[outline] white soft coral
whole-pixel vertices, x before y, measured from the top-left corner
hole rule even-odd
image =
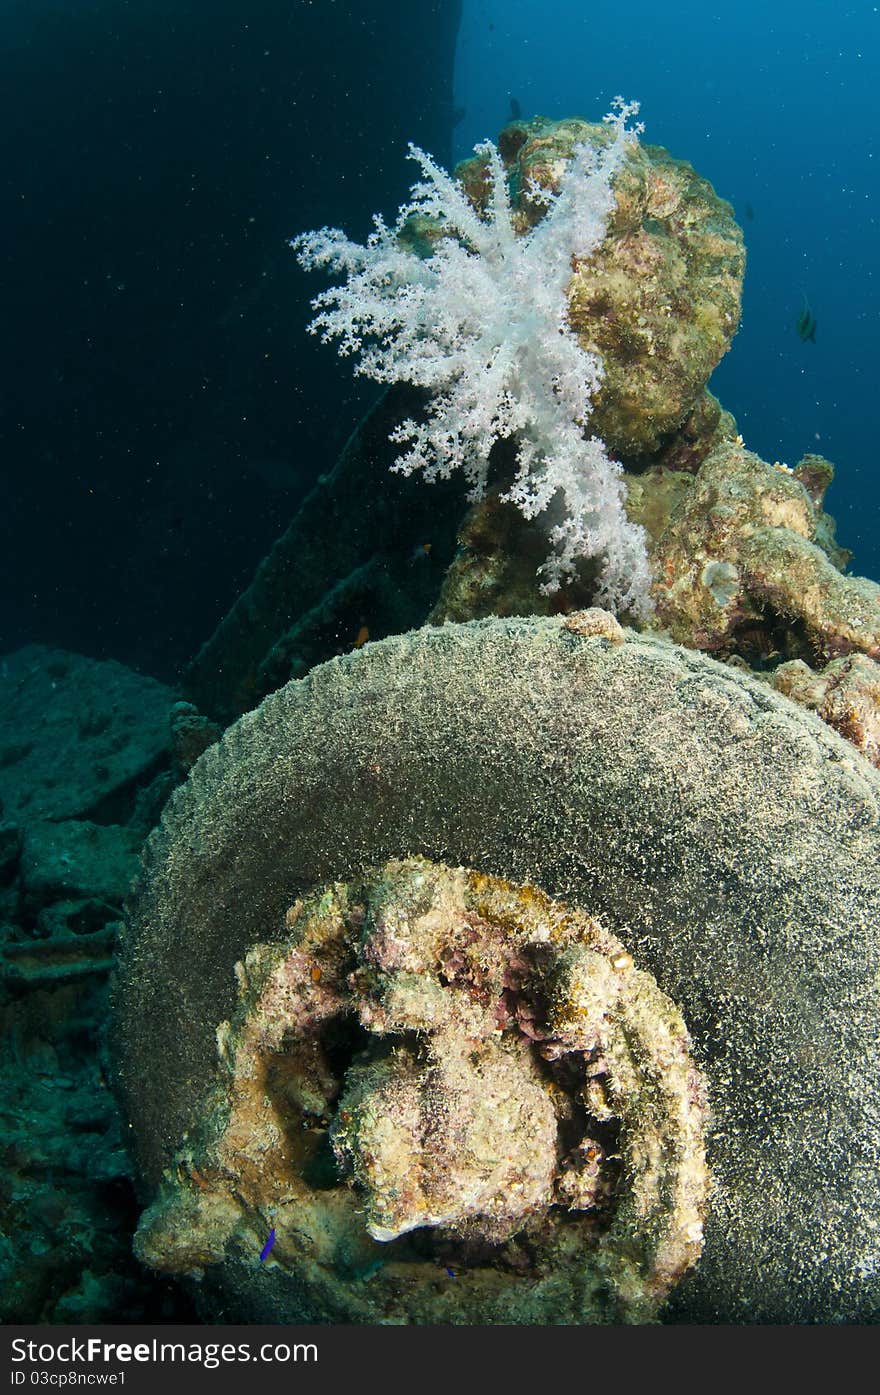
[[[477,500],[485,491],[491,447],[499,439],[512,438],[516,446],[516,477],[505,495],[529,520],[544,512],[557,494],[562,504],[561,521],[549,529],[554,550],[541,569],[544,592],[556,591],[582,558],[600,559],[599,602],[642,618],[648,611],[650,577],[643,530],[626,519],[621,468],[598,437],[584,435],[603,368],[599,357],[582,349],[569,325],[567,294],[574,259],[584,259],[601,244],[614,203],[612,180],[639,129],[627,125],[638,106],[617,99],[607,118],[613,138],[599,149],[587,141],[577,146],[554,194],[536,190],[548,208],[536,226],[520,237],[515,233],[505,170],[496,146],[488,141],[476,148],[486,161],[489,193],[484,217],[475,210],[459,184],[418,147],[409,147],[423,174],[391,229],[377,216],[365,247],[328,228],[296,237],[291,244],[304,268],[327,267],[348,279],[316,296],[310,331],[358,358],[355,371],[382,382],[405,381],[432,392],[424,421],[403,420],[390,439],[406,448],[392,467],[406,474],[419,470],[431,481],[462,469]],[[427,217],[440,232],[430,256],[422,258],[405,249],[400,236],[412,216]]]

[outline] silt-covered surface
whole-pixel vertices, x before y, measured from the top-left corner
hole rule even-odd
[[[880,1208],[876,1193],[878,1045],[876,1031],[880,906],[880,775],[818,719],[748,677],[663,641],[627,633],[623,643],[573,632],[571,618],[480,622],[413,632],[334,660],[271,696],[200,759],[148,846],[145,872],[130,909],[116,992],[115,1041],[123,1091],[146,1174],[154,1185],[198,1113],[216,1072],[215,1031],[234,1005],[233,967],[250,944],[282,935],[285,910],[305,888],[354,875],[389,858],[417,854],[534,885],[596,914],[653,975],[683,1013],[710,1095],[708,1162],[716,1182],[701,1261],[675,1294],[666,1316],[685,1321],[864,1321],[876,1316],[880,1294]],[[236,1259],[219,1281],[244,1319],[308,1319],[307,1303],[262,1277],[257,1290],[245,1259]]]

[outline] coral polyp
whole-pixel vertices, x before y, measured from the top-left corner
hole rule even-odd
[[[234,1016],[217,1033],[223,1069],[206,1128],[185,1143],[138,1232],[139,1255],[158,1269],[191,1271],[220,1260],[230,1247],[259,1250],[254,1238],[274,1227],[273,1261],[337,1316],[391,1320],[502,1321],[505,1304],[535,1322],[649,1320],[677,1280],[699,1257],[709,1180],[705,1159],[706,1092],[681,1014],[614,936],[589,915],[525,886],[416,858],[387,864],[371,878],[324,888],[290,908],[283,942],[253,947],[238,968],[239,996]],[[351,1293],[351,1265],[371,1276],[363,1298]],[[437,1285],[441,1274],[456,1276],[455,1287]]]

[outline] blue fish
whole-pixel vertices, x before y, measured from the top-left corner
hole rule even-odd
[[[264,1263],[272,1249],[274,1245],[276,1237],[276,1231],[274,1227],[270,1229],[267,1241],[262,1250],[260,1256],[260,1264]]]

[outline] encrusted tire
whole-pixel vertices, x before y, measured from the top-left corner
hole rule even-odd
[[[130,904],[114,996],[114,1047],[122,1092],[148,1186],[166,1189],[188,1140],[204,1134],[221,1078],[216,1031],[237,1010],[236,966],[253,946],[283,941],[287,909],[325,885],[359,878],[390,860],[420,857],[528,886],[598,919],[680,1011],[708,1091],[707,1157],[712,1180],[702,1253],[660,1312],[664,1321],[864,1322],[876,1319],[880,1305],[880,1099],[877,1016],[880,975],[880,774],[817,719],[751,678],[672,644],[569,619],[491,620],[424,630],[376,643],[321,667],[269,697],[199,760],[147,846],[144,870]],[[332,1303],[311,1290],[307,1274],[281,1263],[261,1263],[239,1238],[205,1270],[201,1291],[229,1321],[428,1321],[424,1304],[372,1313],[340,1258]],[[451,1281],[438,1285],[440,1321],[481,1320],[455,1311]],[[559,1318],[522,1310],[519,1321],[578,1321],[570,1311]]]

